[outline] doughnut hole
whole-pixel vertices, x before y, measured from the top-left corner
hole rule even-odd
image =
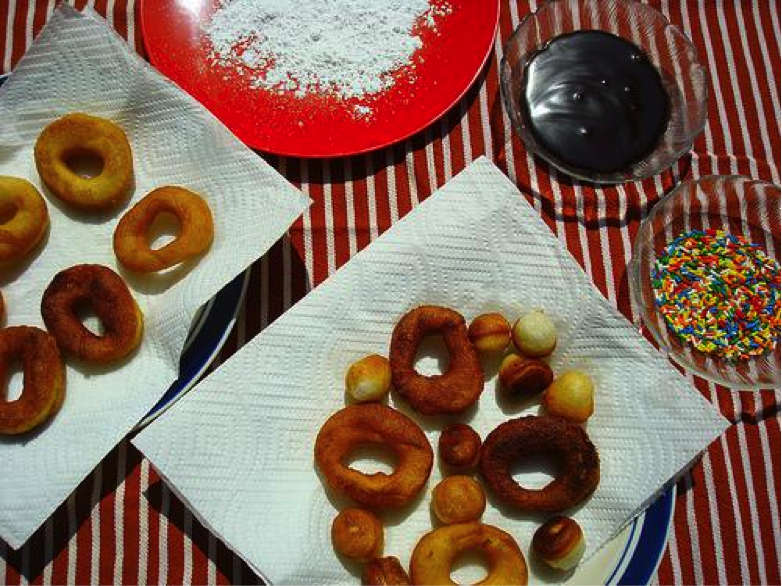
[[[105,326],[95,311],[91,303],[87,300],[84,300],[77,303],[74,307],[74,313],[87,330],[96,336],[101,336],[105,335]]]
[[[450,356],[443,337],[438,334],[432,334],[424,337],[419,345],[414,363],[415,370],[420,374],[426,376],[437,376],[442,375],[448,371],[450,364]]]
[[[63,161],[66,167],[73,173],[85,179],[91,179],[97,177],[102,174],[104,166],[104,161],[101,155],[92,150],[84,148],[74,148],[67,151],[63,157]]]
[[[482,552],[474,550],[468,550],[463,552],[456,557],[452,566],[450,575],[452,580],[457,584],[477,584],[488,576],[490,568],[489,562],[487,556]]]
[[[368,475],[377,473],[390,474],[394,471],[398,463],[398,458],[392,449],[384,444],[378,443],[374,444],[362,444],[358,445],[348,453],[346,458],[343,460],[343,464],[355,470]]]
[[[22,363],[18,361],[13,361],[8,365],[2,385],[0,389],[0,402],[12,402],[18,400],[23,391],[24,375]]]
[[[181,223],[175,215],[169,212],[162,212],[156,215],[147,232],[147,241],[151,250],[159,250],[176,239],[181,229]]]
[[[545,453],[541,453],[533,456],[526,457],[512,465],[510,471],[512,477],[514,481],[524,488],[534,490],[543,488],[551,482],[562,473],[561,468],[553,455]]]

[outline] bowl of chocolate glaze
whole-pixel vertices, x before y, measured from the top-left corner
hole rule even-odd
[[[695,48],[679,28],[672,24],[655,8],[634,0],[551,0],[524,18],[506,45],[501,65],[501,87],[503,103],[514,127],[529,150],[569,176],[597,183],[619,183],[646,178],[660,173],[691,149],[693,142],[705,127],[708,93],[708,81],[705,67],[700,64]]]

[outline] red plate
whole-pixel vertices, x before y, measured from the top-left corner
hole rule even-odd
[[[356,154],[380,148],[409,137],[437,119],[461,98],[478,76],[492,48],[499,18],[499,0],[437,0],[436,4],[450,6],[451,12],[437,18],[436,30],[424,27],[421,31],[422,47],[413,54],[415,76],[398,76],[394,85],[379,94],[371,103],[371,115],[356,114],[357,99],[344,100],[328,95],[311,95],[297,97],[291,92],[282,93],[250,87],[248,80],[229,67],[216,66],[208,56],[209,46],[200,30],[201,22],[207,22],[218,4],[218,0],[143,0],[141,4],[142,33],[150,60],[163,73],[202,103],[248,146],[276,154],[303,157],[332,157]]]

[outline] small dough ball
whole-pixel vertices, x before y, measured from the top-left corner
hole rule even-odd
[[[564,571],[570,570],[577,565],[585,550],[585,541],[582,529],[577,522],[570,518],[562,516],[555,516],[537,529],[533,537],[532,544],[533,551],[540,559],[553,568]]]
[[[475,467],[478,461],[482,442],[480,437],[474,429],[466,424],[457,423],[448,426],[441,433],[438,444],[438,449],[440,457],[445,464],[459,470],[465,471]]]
[[[372,513],[363,509],[353,507],[344,510],[334,519],[331,530],[331,536],[334,549],[345,557],[362,562],[378,557],[382,554],[384,538],[384,530],[381,521]]]
[[[351,365],[346,375],[346,389],[349,395],[358,402],[379,401],[389,392],[391,385],[391,370],[389,361],[384,357],[373,353],[361,359]]]
[[[409,576],[401,564],[398,558],[390,556],[388,557],[378,558],[374,559],[367,563],[362,574],[362,584],[368,586],[409,586],[411,583]]]
[[[538,358],[550,355],[554,351],[557,341],[557,331],[552,321],[542,310],[536,310],[523,315],[515,323],[512,330],[513,343],[519,351],[526,356]]]
[[[510,325],[504,316],[498,313],[488,313],[477,316],[470,324],[468,330],[468,335],[470,340],[478,351],[482,353],[498,353],[504,351],[510,341],[511,333]]]
[[[543,395],[543,406],[550,414],[562,417],[576,423],[584,423],[594,412],[594,385],[592,379],[586,374],[578,370],[571,370],[563,373],[555,379]]]
[[[455,475],[442,480],[433,490],[432,497],[432,505],[434,513],[443,524],[451,524],[475,521],[480,519],[486,507],[486,499],[485,494],[480,484],[469,476]]]
[[[516,354],[510,354],[502,360],[499,371],[499,379],[502,386],[513,396],[517,398],[530,398],[544,391],[554,380],[553,372],[548,364],[538,359],[524,357]]]

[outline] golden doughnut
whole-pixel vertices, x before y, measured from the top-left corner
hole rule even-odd
[[[470,551],[482,552],[487,558],[489,569],[487,576],[477,584],[484,585],[526,585],[528,580],[528,571],[524,556],[517,543],[511,535],[495,527],[475,522],[443,526],[428,533],[421,538],[413,551],[410,563],[410,576],[413,584],[422,585],[452,585],[456,583],[451,579],[451,568],[456,559],[463,553]]]
[[[483,444],[479,465],[481,473],[489,486],[501,501],[520,510],[531,511],[559,512],[577,505],[591,494],[600,482],[600,463],[597,450],[582,427],[557,417],[543,416],[528,416],[503,422],[487,436]],[[519,485],[512,476],[512,468],[518,461],[541,454],[548,455],[558,462],[560,471],[556,478],[542,489],[528,489]]]
[[[479,521],[484,512],[486,505],[486,498],[482,486],[471,477],[463,475],[452,475],[443,480],[432,490],[432,509],[438,519],[444,524],[452,524]]]
[[[153,190],[131,208],[121,219],[114,233],[113,243],[115,253],[119,261],[127,268],[137,272],[148,273],[163,270],[200,254],[212,245],[214,231],[212,213],[206,202],[198,195],[184,188],[173,186],[166,186]],[[157,250],[151,250],[148,235],[149,228],[161,213],[169,213],[175,216],[179,225],[179,231],[174,240]]]
[[[53,416],[59,409],[65,397],[65,372],[61,356],[54,338],[46,332],[38,328],[26,326],[14,326],[0,330],[0,379],[7,381],[9,365],[16,361],[21,362],[23,370],[23,389],[18,399],[9,402],[4,399],[8,389],[4,387],[0,393],[0,434],[19,434],[31,430]]]
[[[3,220],[0,226],[0,263],[9,263],[20,259],[28,254],[41,240],[44,235],[49,224],[48,209],[44,199],[35,187],[26,180],[7,176],[0,176],[0,215],[9,219]]]
[[[451,414],[460,413],[475,403],[483,390],[484,382],[480,359],[468,336],[467,328],[463,316],[450,308],[435,306],[420,306],[404,315],[393,330],[389,355],[393,384],[398,393],[404,397],[416,411],[426,415]],[[419,345],[424,336],[436,333],[442,335],[450,357],[448,369],[443,375],[426,376],[417,372],[414,365]]]
[[[428,441],[420,427],[405,415],[387,406],[377,403],[362,403],[349,406],[332,415],[318,432],[315,445],[315,461],[327,484],[334,490],[371,509],[386,508],[400,508],[409,503],[421,490],[429,477],[433,462],[433,453]],[[392,474],[381,473],[366,474],[345,465],[343,461],[353,449],[362,445],[385,445],[397,455],[397,464]]]
[[[347,558],[362,562],[366,562],[381,555],[383,550],[384,538],[384,528],[379,518],[371,512],[360,508],[351,507],[341,511],[332,523],[331,534],[332,543],[335,550]]]
[[[72,267],[57,274],[44,292],[41,305],[42,315],[47,328],[64,352],[86,362],[95,363],[109,363],[122,359],[135,349],[140,343],[143,329],[143,317],[125,282],[112,270],[104,266],[84,264]],[[104,335],[95,335],[85,327],[77,314],[77,309],[87,303],[99,318],[105,330]]]
[[[36,166],[43,182],[57,198],[78,209],[96,211],[114,208],[126,199],[132,184],[133,164],[130,146],[122,128],[108,120],[80,113],[73,113],[65,116],[47,125],[36,141],[34,152]],[[83,177],[69,168],[69,163],[83,156],[97,157],[102,163],[102,169],[96,177]]]

